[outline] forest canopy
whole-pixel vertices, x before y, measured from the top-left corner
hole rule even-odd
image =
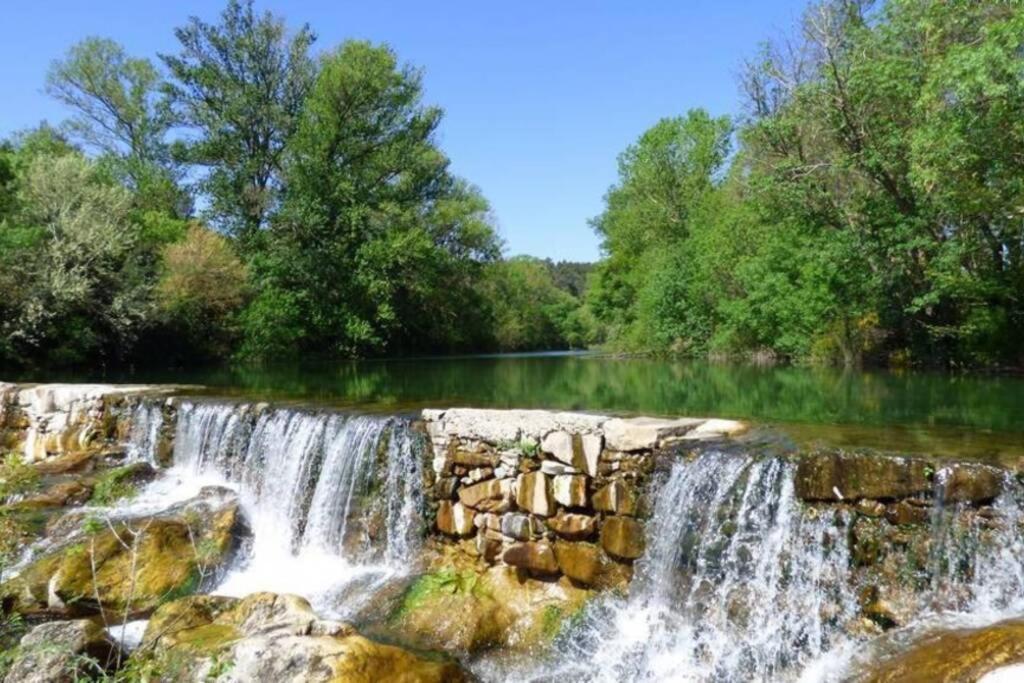
[[[353,40],[321,48],[312,29],[254,9],[251,0],[232,0],[212,23],[195,17],[173,30],[178,49],[153,59],[131,55],[109,38],[86,37],[52,64],[44,89],[68,109],[68,120],[17,133],[0,144],[0,364],[22,366],[275,359],[314,354],[337,357],[433,352],[605,347],[620,351],[830,362],[963,366],[1024,364],[1024,17],[1016,3],[832,0],[812,4],[791,35],[753,49],[740,74],[742,114],[732,118],[697,109],[661,119],[618,156],[618,177],[592,225],[603,246],[598,264],[557,263],[526,256],[507,257],[487,200],[471,182],[454,174],[437,138],[444,111],[424,98],[422,69],[406,63],[388,46]]]

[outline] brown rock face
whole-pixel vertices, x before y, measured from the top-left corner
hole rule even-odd
[[[922,683],[976,681],[987,673],[1000,667],[1024,661],[1024,620],[1007,620],[987,627],[938,632],[925,637],[904,651],[874,667],[856,679],[865,683]]]
[[[537,543],[528,542],[515,544],[506,549],[502,555],[502,560],[508,565],[528,570],[532,573],[544,575],[551,575],[559,573],[559,565],[550,544],[541,542]]]
[[[496,467],[499,461],[498,455],[482,451],[472,451],[459,448],[453,448],[449,455],[449,461],[453,464],[469,468],[488,467]]]
[[[928,476],[928,466],[925,461],[911,458],[864,453],[850,453],[839,451],[818,451],[805,456],[797,466],[795,483],[797,495],[805,501],[824,501],[855,500],[863,498],[890,500],[903,498],[931,491],[932,485]]]
[[[615,480],[596,492],[593,497],[593,506],[596,510],[621,515],[635,515],[637,508],[637,497],[631,485],[621,480]]]
[[[587,477],[583,475],[560,475],[553,478],[553,496],[557,502],[567,507],[584,507],[587,503]]]
[[[542,472],[538,471],[520,475],[518,479],[518,489],[516,497],[516,503],[520,508],[541,516],[551,516],[555,510],[555,504],[552,494],[550,478]]]
[[[560,569],[563,574],[576,581],[588,586],[594,585],[595,581],[601,572],[604,561],[603,553],[598,546],[590,543],[569,543],[559,542],[554,545],[554,553]]]
[[[461,503],[454,503],[444,500],[439,503],[436,520],[438,530],[446,534],[454,536],[467,536],[473,533],[475,529],[473,522],[473,513]]]
[[[886,508],[885,517],[890,523],[898,525],[911,525],[928,524],[931,519],[931,508],[918,505],[914,505],[906,501],[900,501],[890,505]]]
[[[459,489],[458,494],[459,500],[463,505],[480,510],[490,510],[505,497],[498,480],[492,479]]]
[[[584,514],[568,513],[562,513],[547,520],[547,526],[559,536],[568,540],[585,540],[591,538],[596,530],[596,518]]]
[[[634,519],[627,517],[608,517],[602,524],[600,536],[601,544],[608,553],[616,557],[626,559],[636,559],[642,555],[645,545],[642,525]]]
[[[940,483],[944,500],[950,502],[969,502],[977,504],[989,502],[996,498],[1002,492],[1004,472],[997,468],[975,463],[960,463],[941,470],[939,474],[941,478]]]

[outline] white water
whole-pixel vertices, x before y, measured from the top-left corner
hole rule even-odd
[[[219,484],[236,489],[252,532],[252,542],[242,558],[225,575],[216,593],[241,596],[256,591],[290,592],[306,596],[322,612],[341,617],[361,607],[371,597],[374,588],[411,569],[419,536],[420,469],[415,440],[404,421],[395,418],[360,416],[202,402],[185,402],[178,409],[174,447],[174,466],[131,505],[136,506],[166,506],[195,494],[202,485]],[[149,425],[136,425],[139,436],[151,433]],[[146,420],[150,414],[137,412],[137,419]]]

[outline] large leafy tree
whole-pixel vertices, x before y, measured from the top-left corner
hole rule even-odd
[[[477,323],[470,320],[478,308],[472,288],[482,263],[498,256],[498,244],[488,220],[488,206],[478,192],[450,174],[447,159],[433,141],[442,111],[423,104],[420,72],[399,64],[392,50],[362,42],[349,42],[325,57],[286,152],[284,204],[255,263],[260,292],[248,314],[248,348],[253,354],[286,349],[349,354],[376,353],[386,348],[417,347],[457,344],[472,337]]]
[[[297,119],[316,71],[308,50],[316,38],[307,25],[290,34],[283,20],[268,13],[256,14],[251,0],[230,0],[218,23],[212,25],[195,17],[174,32],[182,48],[177,55],[160,55],[172,78],[166,88],[178,120],[195,134],[177,149],[182,159],[207,170],[201,184],[207,196],[210,216],[216,224],[250,244],[276,205],[285,143],[295,130]]]
[[[136,203],[146,209],[156,209],[182,214],[190,209],[186,196],[177,188],[178,173],[170,158],[167,136],[172,124],[170,111],[160,91],[163,82],[160,73],[149,60],[128,56],[120,45],[108,39],[88,38],[71,47],[64,59],[53,62],[47,77],[47,92],[69,107],[74,114],[64,125],[70,137],[102,156],[107,164],[136,193]]]

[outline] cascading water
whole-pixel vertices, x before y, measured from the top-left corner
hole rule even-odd
[[[656,506],[647,527],[647,554],[638,563],[627,597],[603,596],[590,605],[578,623],[564,631],[555,642],[551,656],[530,664],[485,662],[481,671],[485,678],[498,680],[695,681],[845,681],[856,646],[872,637],[859,629],[858,584],[849,546],[854,512],[845,506],[817,506],[800,503],[794,493],[794,464],[786,459],[710,451],[676,463],[656,494]],[[974,624],[991,621],[1024,609],[1024,580],[1021,487],[1008,476],[1002,493],[986,516],[962,515],[963,506],[942,504],[942,472],[938,473],[935,495],[938,503],[931,532],[937,555],[931,560],[935,583],[920,594],[917,623],[924,624],[938,615]],[[993,535],[981,542],[982,524]]]
[[[308,597],[323,611],[337,615],[360,607],[350,596],[354,586],[369,588],[411,565],[420,533],[415,521],[421,517],[417,507],[421,502],[419,442],[406,421],[395,417],[375,417],[204,402],[183,402],[178,409],[174,445],[174,466],[169,474],[177,491],[188,491],[206,483],[222,483],[237,489],[252,532],[251,548],[218,586],[218,592],[241,595],[259,590],[300,593]],[[139,427],[139,450],[144,452],[146,433]],[[344,601],[337,593],[347,591]],[[360,590],[369,599],[370,590]]]
[[[127,447],[127,461],[144,461],[156,465],[156,450],[159,433],[163,425],[163,412],[160,403],[143,400],[136,404],[132,410],[131,417],[131,430]]]

